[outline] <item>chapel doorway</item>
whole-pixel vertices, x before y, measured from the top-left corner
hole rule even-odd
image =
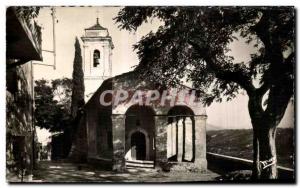
[[[132,161],[132,160],[136,162],[136,160],[141,161],[154,161],[155,157],[155,119],[154,121],[155,114],[153,109],[148,106],[144,106],[134,105],[128,108],[126,113],[125,124],[125,141],[126,139],[125,148],[125,160],[128,161]]]
[[[131,140],[131,156],[133,160],[145,160],[146,158],[146,142],[145,135],[141,132],[138,131],[133,134],[132,133]]]

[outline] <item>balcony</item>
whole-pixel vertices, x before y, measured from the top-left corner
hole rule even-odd
[[[10,64],[18,63],[19,64],[26,63],[27,61],[34,60],[41,61],[42,57],[41,42],[42,42],[41,35],[41,27],[37,25],[37,23],[31,18],[25,17],[26,10],[21,7],[8,7],[6,13],[6,29],[7,55],[7,59],[13,59],[16,61],[6,61]]]

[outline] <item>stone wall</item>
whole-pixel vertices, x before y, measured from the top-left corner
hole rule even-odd
[[[73,148],[78,152],[71,157],[74,158],[84,158],[88,161],[93,161],[93,164],[97,159],[104,160],[111,159],[112,155],[112,139],[109,137],[112,137],[112,131],[111,110],[111,106],[106,107],[101,105],[99,101],[100,95],[103,91],[111,89],[112,85],[111,79],[107,79],[89,100],[84,107],[83,114],[84,120],[81,120],[79,127],[73,142]]]
[[[195,119],[195,157],[195,161],[194,162],[197,168],[202,169],[207,169],[206,150],[206,124],[207,116],[196,116]]]
[[[156,116],[155,119],[156,132],[155,139],[156,151],[155,166],[160,167],[164,169],[168,161],[167,156],[167,116]]]
[[[105,115],[103,114],[99,116],[99,124],[97,127],[96,139],[97,149],[97,155],[102,158],[107,158],[107,159],[111,158],[112,154],[113,145],[112,144],[112,122],[111,117],[107,114]]]
[[[113,165],[112,169],[115,171],[124,171],[125,169],[125,124],[125,115],[119,114],[121,115],[117,115],[115,114],[113,115],[112,116],[112,133],[113,139],[112,137],[113,145],[113,155],[112,157],[113,161]]]
[[[32,65],[31,63],[27,63],[7,70],[6,79],[7,80],[6,85],[7,90],[6,91],[6,157],[7,173],[8,177],[11,173],[15,174],[19,174],[19,178],[21,178],[21,170],[24,169],[23,171],[25,176],[32,174],[33,163],[32,146],[34,142],[33,137],[34,139],[33,108],[33,90],[32,86],[33,82],[31,74]]]

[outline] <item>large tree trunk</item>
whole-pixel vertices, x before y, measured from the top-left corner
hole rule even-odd
[[[258,132],[254,130],[254,127],[253,129],[253,162],[252,179],[254,179],[255,180],[260,178],[261,174],[260,164],[259,159],[260,159],[259,154],[259,142],[258,137],[256,132]]]
[[[254,150],[253,163],[253,179],[277,179],[278,175],[277,168],[277,162],[276,147],[275,142],[276,130],[276,126],[269,126],[271,122],[265,122],[264,126],[259,126],[254,128],[254,133],[253,146]]]
[[[276,120],[271,116],[264,111],[261,106],[262,96],[256,96],[252,97],[249,97],[249,111],[252,122],[253,130],[253,167],[252,176],[253,180],[266,179],[277,179],[278,175],[277,168],[277,161],[275,140],[276,132],[276,128],[280,121]]]

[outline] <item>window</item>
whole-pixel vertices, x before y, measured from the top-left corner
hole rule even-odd
[[[19,85],[18,78],[18,74],[16,69],[8,69],[6,73],[6,85],[7,91],[8,91],[12,94],[13,94],[17,93],[19,88],[18,83]]]
[[[93,67],[97,67],[100,63],[100,51],[98,50],[94,50],[93,59]]]

